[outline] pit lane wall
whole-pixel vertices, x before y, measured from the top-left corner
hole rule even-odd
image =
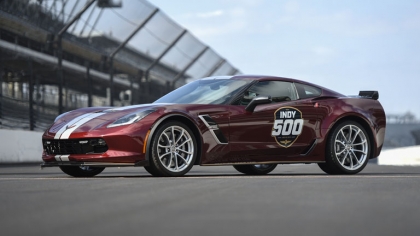
[[[28,131],[14,130],[0,129],[0,164],[15,163],[29,163],[42,162],[41,156],[43,150],[41,141],[42,137],[42,132]],[[414,166],[420,166],[420,145],[414,146],[384,150],[382,152],[378,159],[378,164],[381,165]]]
[[[0,164],[15,163],[29,163],[42,162],[42,153],[43,149],[41,139],[42,141],[42,132],[41,132],[14,130],[0,129]]]

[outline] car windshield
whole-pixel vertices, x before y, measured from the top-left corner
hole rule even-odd
[[[171,92],[157,100],[153,103],[170,103],[193,104],[227,104],[231,98],[233,96],[237,93],[244,87],[252,81],[245,80],[240,80],[218,79],[206,79],[202,80],[197,80],[193,82],[187,84]]]

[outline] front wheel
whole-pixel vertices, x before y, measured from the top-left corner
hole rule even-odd
[[[181,176],[187,173],[192,167],[194,165],[197,154],[197,146],[196,139],[190,128],[181,122],[171,121],[172,122],[165,123],[158,128],[152,140],[152,149],[149,166],[145,167],[148,172],[155,176]]]
[[[65,173],[71,176],[76,177],[92,177],[97,175],[101,173],[105,168],[106,167],[100,167],[80,166],[60,166],[59,168]]]
[[[327,141],[326,153],[325,154],[326,162],[318,164],[323,171],[329,174],[355,174],[364,169],[368,162],[371,150],[370,139],[365,129],[358,123],[354,121],[346,121],[337,125],[332,132]]]
[[[269,173],[275,169],[277,165],[278,164],[258,164],[256,165],[234,165],[233,167],[238,171],[245,174],[250,175],[264,175]]]

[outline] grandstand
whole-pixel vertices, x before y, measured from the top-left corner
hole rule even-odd
[[[231,75],[242,73],[211,48],[204,44],[185,29],[172,20],[159,9],[146,1],[138,0],[117,2],[112,0],[1,0],[0,6],[0,128],[22,129],[44,131],[58,114],[81,107],[92,106],[118,106],[151,102],[171,90],[197,78],[215,75]]]

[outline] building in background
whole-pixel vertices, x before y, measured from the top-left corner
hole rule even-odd
[[[2,0],[0,7],[0,128],[24,129],[44,131],[58,114],[81,107],[94,106],[118,106],[151,102],[171,90],[184,84],[190,80],[215,75],[231,75],[241,73],[227,61],[185,29],[172,20],[160,10],[146,1],[141,0],[117,2],[112,0]]]

